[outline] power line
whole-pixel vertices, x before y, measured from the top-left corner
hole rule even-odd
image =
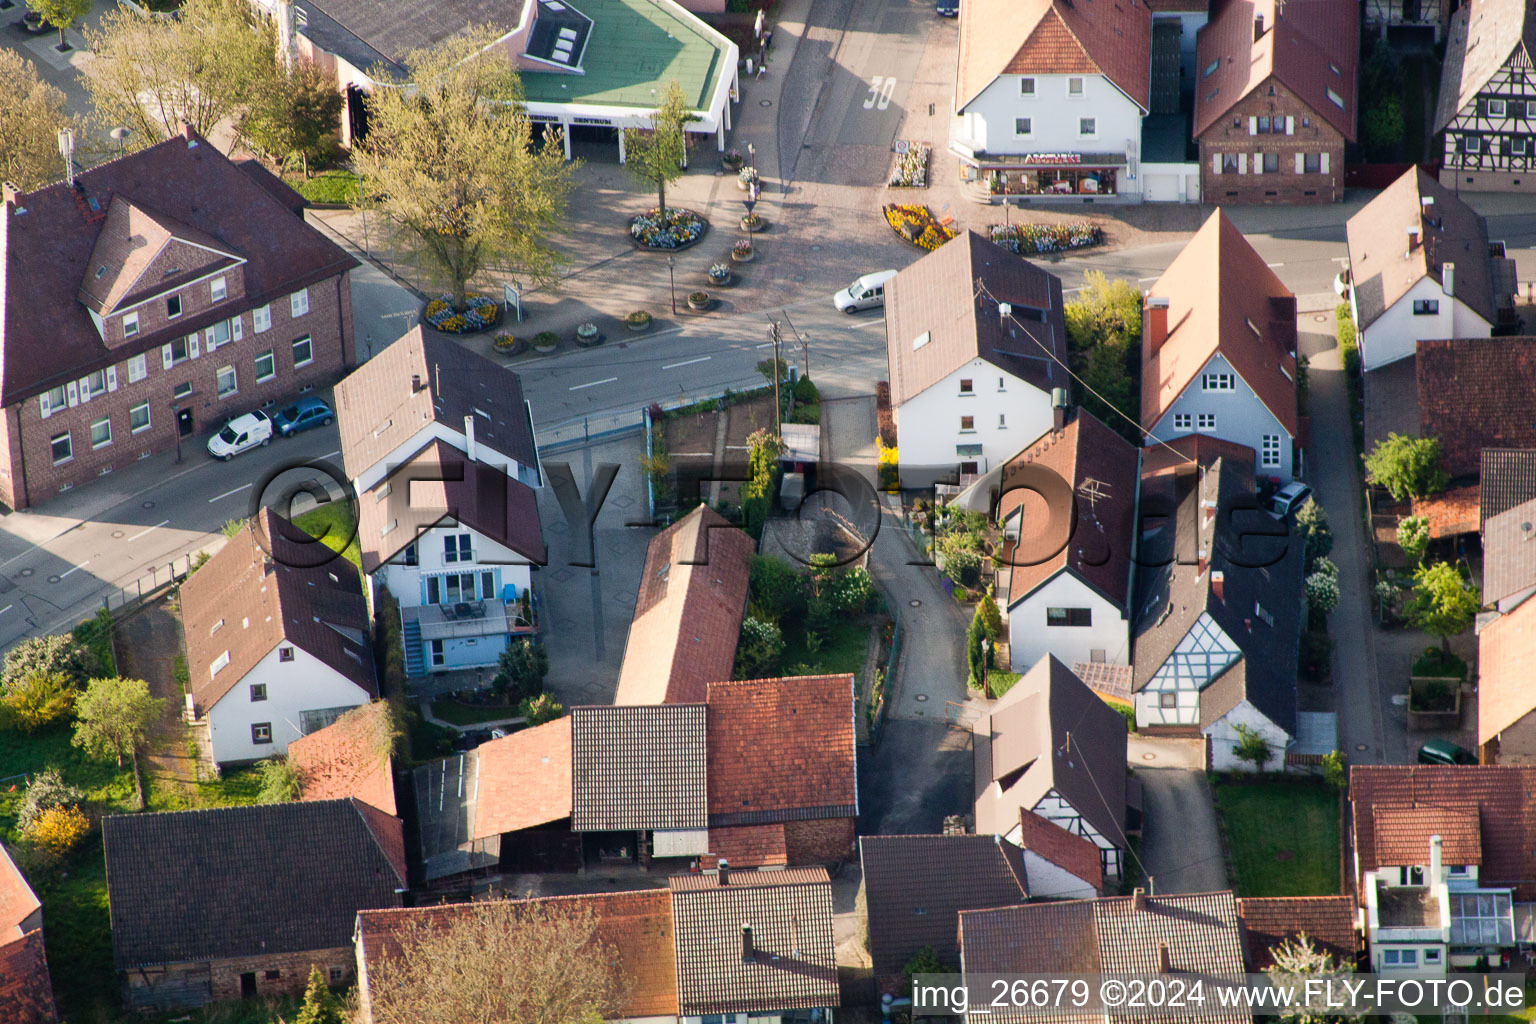
[[[1121,823],[1125,812],[1124,808],[1117,814],[1105,798],[1092,771],[1087,764],[1086,757],[1079,744],[1074,743],[1071,729],[1066,732],[1066,739],[1058,753],[1070,753],[1074,746],[1079,757],[1084,758],[1084,770],[1107,813],[1115,824],[1122,844],[1129,855],[1135,862],[1142,877],[1151,881],[1152,877],[1130,843]],[[1078,720],[1082,720],[1081,714]]]

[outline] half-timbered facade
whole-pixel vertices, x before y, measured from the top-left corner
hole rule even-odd
[[[1524,0],[1479,0],[1464,6],[1452,16],[1434,129],[1443,135],[1442,184],[1459,191],[1536,191],[1536,73],[1531,54],[1536,45],[1536,17],[1532,17]]]
[[[1390,29],[1406,29],[1432,33],[1434,42],[1438,44],[1446,27],[1452,4],[1451,0],[1365,0],[1367,30],[1376,32],[1385,37]]]

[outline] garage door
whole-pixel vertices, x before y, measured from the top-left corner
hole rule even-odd
[[[1179,176],[1175,174],[1146,174],[1143,178],[1143,200],[1150,202],[1179,202]]]

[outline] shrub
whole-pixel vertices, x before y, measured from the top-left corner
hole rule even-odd
[[[78,691],[66,676],[58,672],[34,672],[11,684],[0,699],[6,723],[28,734],[67,717],[72,713]]]
[[[1305,589],[1309,608],[1324,615],[1330,613],[1337,605],[1339,597],[1339,587],[1337,577],[1320,572],[1314,572],[1305,578]]]
[[[1440,466],[1440,445],[1438,439],[1430,437],[1420,438],[1391,433],[1387,439],[1379,442],[1365,460],[1368,482],[1386,488],[1396,501],[1402,502],[1414,497],[1424,497],[1444,489],[1449,479]]]
[[[54,859],[61,859],[81,841],[90,830],[90,821],[77,805],[44,808],[33,818],[28,829],[23,832],[23,838],[29,843]]]
[[[1325,632],[1307,631],[1301,634],[1299,657],[1301,673],[1308,681],[1317,682],[1327,677],[1335,641]]]
[[[297,771],[285,756],[277,756],[257,762],[256,775],[259,782],[258,803],[266,804],[292,802],[300,799],[302,787],[300,777]]]
[[[1326,513],[1320,503],[1310,496],[1297,511],[1294,518],[1295,526],[1303,537],[1306,563],[1310,569],[1316,559],[1324,557],[1330,554],[1334,544],[1334,540]]]
[[[537,696],[525,699],[519,705],[518,711],[531,728],[559,718],[563,715],[565,708],[546,693],[542,693]]]
[[[802,376],[797,379],[793,391],[796,403],[811,404],[819,402],[819,390],[811,379],[807,376]]]
[[[558,344],[558,335],[550,331],[543,331],[538,333],[534,336],[533,343],[536,347],[543,348],[553,347]]]
[[[749,570],[749,614],[763,621],[777,623],[785,617],[801,614],[805,607],[805,578],[786,560],[772,556],[754,555]]]
[[[1408,515],[1399,521],[1396,533],[1398,544],[1408,558],[1415,562],[1422,562],[1430,537],[1429,523],[1425,517],[1417,515]]]
[[[996,600],[992,597],[990,589],[984,600],[978,603],[976,614],[980,616],[987,637],[995,643],[1001,640],[1003,636],[1003,624]]]
[[[71,634],[34,637],[22,641],[6,653],[0,675],[0,689],[8,688],[11,683],[31,674],[41,672],[60,672],[77,685],[81,685],[99,671],[97,660],[89,648]]]
[[[549,668],[548,652],[540,645],[528,640],[514,640],[500,656],[497,675],[493,678],[493,686],[497,693],[510,696],[513,700],[520,701],[543,693],[543,682]]]
[[[866,611],[874,594],[874,582],[868,570],[861,566],[851,566],[834,573],[827,590],[827,598],[833,610],[847,614],[859,614]]]
[[[981,562],[981,556],[975,551],[962,549],[946,552],[944,556],[944,572],[957,583],[967,588],[975,586],[979,582]]]
[[[1270,759],[1272,752],[1269,743],[1256,729],[1244,724],[1236,724],[1235,729],[1239,741],[1233,745],[1233,753],[1240,759],[1251,763],[1256,771],[1262,771]]]
[[[41,812],[48,809],[77,804],[85,798],[81,790],[65,782],[59,770],[54,767],[48,767],[34,775],[25,790],[17,810],[17,828],[24,831],[31,828],[34,821]]]
[[[1336,309],[1336,329],[1341,355],[1341,365],[1350,380],[1357,378],[1360,370],[1360,358],[1357,339],[1356,326],[1352,319],[1352,314],[1348,303],[1340,303]]]
[[[115,620],[112,614],[105,608],[100,608],[91,619],[83,621],[73,629],[71,635],[79,642],[86,646],[95,657],[97,672],[107,671],[114,672],[116,664],[113,642]]]
[[[784,650],[784,642],[780,626],[775,622],[762,619],[750,614],[743,619],[733,675],[739,679],[764,678],[776,674]]]
[[[1453,653],[1438,647],[1429,647],[1414,661],[1410,673],[1415,676],[1465,678],[1468,669],[1465,661]]]

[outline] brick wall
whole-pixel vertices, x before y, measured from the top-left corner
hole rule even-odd
[[[792,866],[840,861],[852,856],[856,835],[856,818],[829,818],[786,822],[784,827],[787,862]]]
[[[176,418],[171,405],[191,411],[193,432],[181,440],[185,458],[206,458],[206,438],[228,418],[289,398],[305,385],[328,386],[355,365],[349,273],[308,286],[309,312],[293,318],[289,295],[278,296],[269,304],[271,329],[256,333],[251,309],[230,305],[231,318],[238,307],[242,336],[208,351],[205,337],[200,340],[198,357],[185,359],[166,370],[160,344],[145,352],[145,377],[131,382],[127,349],[113,366],[116,387],[71,407],[54,409],[44,418],[38,395],[4,408],[0,437],[0,500],[12,508],[26,508],[152,454],[176,449]],[[234,367],[236,392],[222,399],[216,391],[219,368]],[[93,449],[91,424],[105,417],[110,420],[111,442]],[[293,342],[306,335],[311,338],[312,362],[296,368]],[[272,351],[275,376],[258,383],[255,359],[266,351]],[[55,465],[52,439],[67,432],[70,436],[71,457]],[[131,428],[131,410],[148,402],[150,425],[136,434]],[[188,385],[191,393],[177,398],[176,389]],[[155,339],[170,342],[174,336]]]
[[[242,999],[242,974],[253,974],[257,998],[302,994],[307,984],[311,966],[317,966],[330,984],[343,984],[351,980],[355,971],[355,958],[352,946],[339,948],[213,961],[202,961],[170,965],[166,967],[123,971],[133,1006],[144,1008],[179,1005],[194,992],[209,991],[215,1003]]]
[[[1344,187],[1344,136],[1274,78],[1263,82],[1200,136],[1202,199],[1207,203],[1215,205],[1238,203],[1323,203],[1343,200]],[[1328,155],[1328,173],[1296,173],[1296,155]],[[1246,173],[1216,173],[1213,166],[1216,155],[1243,155]],[[1251,119],[1268,116],[1279,131],[1250,135]],[[1274,173],[1255,173],[1255,165],[1267,154],[1276,156]],[[1294,118],[1292,134],[1285,134],[1286,117]],[[1348,93],[1343,84],[1339,85],[1341,96]]]

